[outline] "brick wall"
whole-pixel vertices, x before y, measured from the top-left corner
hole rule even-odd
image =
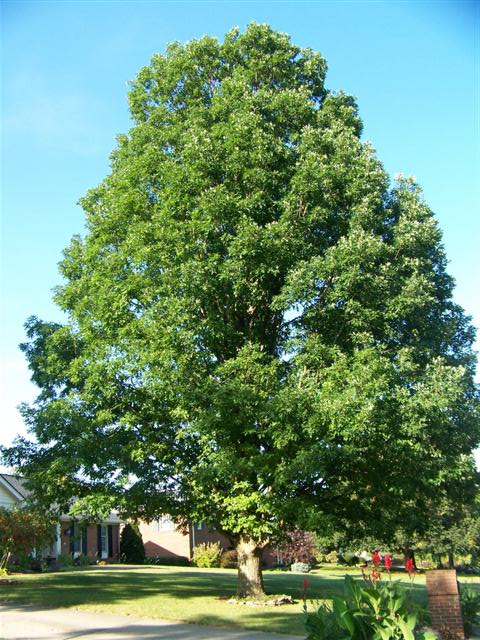
[[[459,640],[465,639],[457,579],[455,570],[433,570],[426,573],[427,580],[426,584],[427,588],[429,608],[432,622],[432,627],[439,632],[444,634],[450,638],[456,638]]]
[[[155,523],[148,524],[144,522],[139,522],[139,528],[145,548],[146,556],[179,557],[185,557],[191,559],[193,555],[193,546],[203,543],[212,543],[219,542],[223,549],[227,550],[232,548],[232,546],[226,537],[216,531],[204,527],[200,529],[196,526],[190,528],[190,534],[184,534],[176,530],[166,531],[157,531]],[[264,550],[263,561],[267,567],[272,566],[276,561],[276,552],[272,549],[268,548]]]
[[[98,541],[97,524],[87,526],[86,530],[87,542],[87,556],[94,558],[98,558]],[[65,554],[71,554],[70,539],[69,530],[70,526],[70,522],[62,521],[60,526],[61,528],[61,552]],[[119,551],[119,524],[112,524],[112,546],[109,550],[108,560],[117,559]]]
[[[141,522],[139,528],[145,548],[146,556],[158,556],[175,558],[176,557],[183,557],[190,558],[190,549],[189,536],[182,533],[176,530],[166,531],[159,531],[155,529],[155,525]]]

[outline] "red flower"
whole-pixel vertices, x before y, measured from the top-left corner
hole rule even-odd
[[[380,555],[378,551],[374,551],[373,555],[372,556],[372,561],[375,566],[379,566],[381,563],[381,559]]]
[[[373,581],[377,581],[381,579],[381,574],[377,571],[376,570],[371,573],[371,580]]]
[[[308,579],[304,579],[303,581],[303,585],[305,592],[307,588],[309,583]]]
[[[388,572],[391,568],[393,563],[392,564],[392,559],[390,555],[388,554],[387,553],[384,557],[384,565]]]
[[[414,563],[412,558],[407,558],[405,561],[405,567],[407,571],[411,576],[415,571]]]

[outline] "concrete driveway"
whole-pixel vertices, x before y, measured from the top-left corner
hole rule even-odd
[[[11,606],[1,605],[0,610],[0,640],[67,640],[76,638],[88,640],[238,640],[299,640],[300,636],[236,630],[226,628],[210,627],[150,619],[138,619],[128,616],[120,616],[65,609],[54,609],[42,610],[27,606]]]

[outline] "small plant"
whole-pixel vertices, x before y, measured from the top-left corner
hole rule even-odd
[[[238,568],[238,561],[237,552],[234,550],[226,550],[222,555],[220,561],[220,566],[223,568]]]
[[[291,571],[295,572],[308,573],[311,569],[311,565],[307,563],[299,562],[294,562],[296,563],[292,563],[291,568],[290,566]]]
[[[408,600],[406,590],[398,583],[381,584],[373,573],[380,575],[376,569],[369,578],[370,582],[369,586],[361,586],[350,576],[345,576],[344,587],[344,597],[334,598],[332,606],[323,603],[314,615],[309,615],[306,610],[306,595],[304,590],[304,610],[306,614],[307,640],[336,640],[340,638],[344,640],[435,640],[436,636],[433,632],[417,632],[416,627],[420,613]]]
[[[0,567],[0,578],[6,577],[8,574],[8,570],[4,567]]]
[[[57,557],[57,562],[60,568],[68,568],[72,567],[74,562],[72,557],[70,554],[64,553],[60,553]]]
[[[467,637],[473,636],[475,626],[480,624],[480,594],[472,589],[466,588],[462,586],[460,593],[460,600],[465,633]]]
[[[325,562],[333,564],[338,564],[339,560],[339,555],[336,550],[332,550],[332,551],[325,555]]]
[[[193,564],[198,567],[203,568],[212,568],[220,566],[220,560],[222,553],[222,549],[219,542],[213,543],[201,543],[195,547],[193,555]]]
[[[28,571],[32,569],[32,557],[30,554],[22,553],[16,556],[13,565],[14,570],[19,572],[23,572]]]

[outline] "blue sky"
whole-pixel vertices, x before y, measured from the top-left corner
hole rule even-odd
[[[415,174],[440,222],[451,270],[457,282],[456,298],[480,326],[480,206],[479,51],[480,15],[478,2],[364,2],[360,1],[314,2],[255,2],[237,1],[133,2],[2,2],[2,110],[1,345],[2,374],[0,443],[8,443],[23,427],[15,405],[34,396],[25,362],[17,346],[24,339],[23,324],[32,313],[46,319],[59,319],[59,312],[51,304],[51,289],[60,282],[56,266],[72,234],[83,231],[83,211],[75,204],[88,188],[95,186],[108,173],[108,157],[115,144],[115,136],[131,127],[126,100],[127,84],[155,52],[162,52],[170,40],[186,41],[208,33],[220,38],[235,24],[242,28],[251,21],[264,22],[291,35],[294,43],[320,51],[328,61],[327,88],[344,91],[356,95],[364,123],[364,138],[371,140],[388,173]]]

